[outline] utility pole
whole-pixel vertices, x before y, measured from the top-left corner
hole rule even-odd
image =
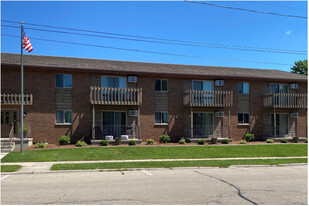
[[[23,42],[24,34],[23,27],[23,23],[21,20],[21,104],[20,121],[20,134],[21,139],[20,148],[20,152],[22,155],[23,151],[23,141],[24,137],[23,128],[23,122],[24,110],[23,105],[24,101],[23,88],[23,56]]]

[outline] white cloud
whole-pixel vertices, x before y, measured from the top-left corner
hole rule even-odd
[[[291,30],[289,30],[285,32],[288,36],[289,35],[291,34]]]

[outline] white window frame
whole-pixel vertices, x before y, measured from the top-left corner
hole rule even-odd
[[[283,83],[270,83],[269,88],[269,93],[271,93],[271,85],[279,85],[280,88],[280,85],[287,85],[287,94],[289,94],[289,92],[290,88],[288,87],[290,87],[289,84]]]
[[[157,125],[168,125],[169,123],[168,124],[169,120],[169,113],[166,111],[155,111],[155,114],[158,113],[162,114],[160,115],[161,117],[161,123],[156,123],[156,118],[154,118],[154,124]],[[166,113],[167,115],[167,123],[162,123],[163,117],[163,113]]]
[[[72,74],[60,73],[56,73],[55,78],[55,87],[58,88],[72,88],[73,80],[73,75]],[[65,87],[64,80],[64,75],[70,75],[71,77],[71,87]],[[63,77],[63,87],[58,87],[57,84],[57,75],[62,75]]]
[[[238,125],[250,125],[250,113],[248,112],[240,112],[238,113],[237,114],[237,118],[238,118],[238,115],[241,114],[243,115],[243,123],[239,123],[238,119],[237,119]],[[248,114],[249,115],[248,120],[249,122],[248,123],[244,123],[244,114]]]
[[[194,83],[193,82],[202,82],[203,87],[204,89],[204,82],[212,82],[212,92],[215,91],[215,87],[214,89],[215,85],[215,82],[212,80],[192,80],[192,86],[191,84],[192,91],[194,88],[193,87]],[[205,90],[200,90],[203,91]]]
[[[156,80],[160,80],[160,84],[161,90],[156,90],[156,88],[154,88],[155,92],[168,92],[168,79],[155,79],[154,84]],[[167,90],[166,91],[162,91],[162,80],[166,80],[167,84]]]
[[[73,111],[71,110],[56,110],[55,113],[55,125],[72,125],[73,123]],[[72,121],[71,123],[66,123],[65,120],[65,112],[71,112],[71,116],[72,115],[71,117]],[[63,123],[57,123],[57,115],[56,117],[57,113],[58,112],[63,112]]]
[[[248,95],[250,94],[250,83],[248,82],[238,82],[237,85],[237,94]],[[238,87],[239,83],[242,83],[242,87],[244,83],[247,83],[248,85],[248,93],[239,93],[238,91]],[[243,91],[245,90],[243,89],[242,89]]]
[[[126,83],[125,88],[128,88],[128,78],[125,76],[118,76],[106,75],[102,75],[101,78],[101,82],[100,83],[101,87],[103,87],[102,82],[103,84],[102,80],[103,82],[103,77],[114,77],[115,79],[115,77],[119,78],[123,78],[126,79]]]

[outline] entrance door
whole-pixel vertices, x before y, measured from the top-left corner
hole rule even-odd
[[[194,137],[208,137],[208,136],[213,134],[213,113],[193,113],[193,133]]]
[[[18,111],[16,110],[7,110],[3,109],[1,112],[1,137],[4,138],[8,138],[12,127],[13,123],[17,123],[17,119]],[[16,131],[16,128],[15,129]]]
[[[288,135],[288,114],[276,114],[276,136],[279,137],[283,137],[287,135]],[[274,136],[274,114],[271,114],[271,131]]]
[[[103,111],[103,127],[105,136],[108,135],[114,136],[114,138],[117,137],[119,137],[126,134],[126,112],[121,112],[107,111]]]

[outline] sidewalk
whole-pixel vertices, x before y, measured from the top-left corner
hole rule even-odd
[[[303,156],[299,157],[250,157],[222,158],[210,158],[190,159],[151,159],[131,160],[109,160],[89,161],[65,161],[45,162],[21,162],[5,163],[1,163],[1,165],[20,165],[23,167],[17,172],[22,173],[32,173],[47,172],[51,172],[50,169],[53,164],[57,164],[80,163],[98,163],[129,162],[141,162],[162,161],[188,161],[209,160],[230,160],[251,159],[292,159],[305,158],[309,158],[306,156]]]

